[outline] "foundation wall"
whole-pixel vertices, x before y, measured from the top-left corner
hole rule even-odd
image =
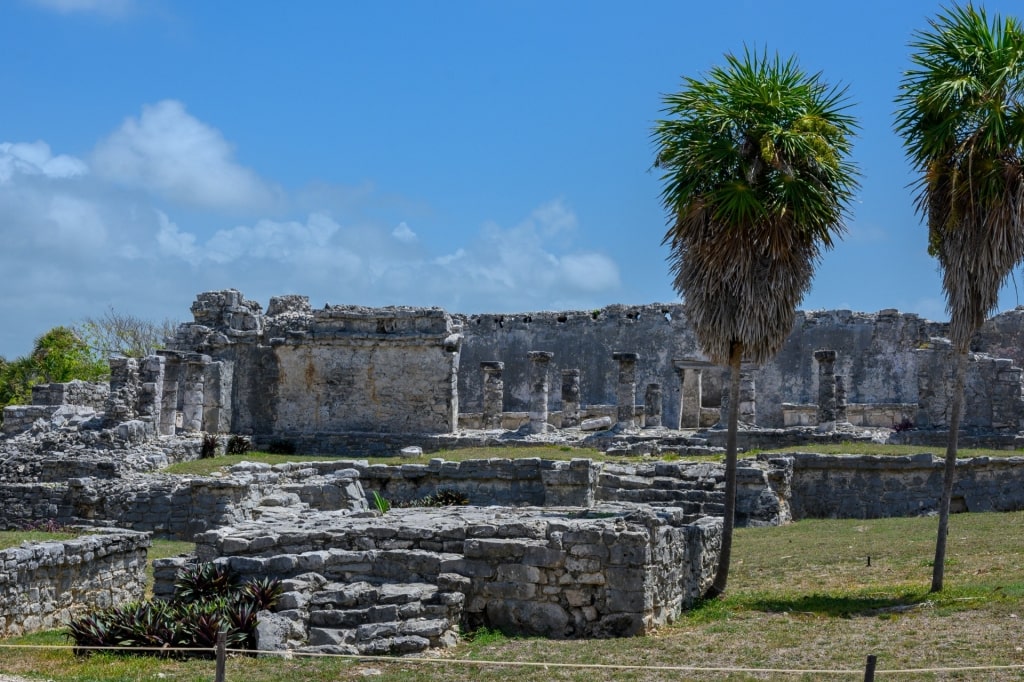
[[[145,590],[147,549],[150,545],[149,534],[124,531],[114,531],[65,541],[35,543],[0,551],[0,564],[5,568],[0,574],[0,639],[62,626],[71,618],[97,608],[102,608],[142,598]]]

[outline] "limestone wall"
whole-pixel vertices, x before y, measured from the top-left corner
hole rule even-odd
[[[632,635],[670,621],[704,594],[711,581],[720,545],[721,522],[714,518],[696,520],[674,508],[653,509],[631,505],[603,505],[590,511],[524,508],[511,513],[507,510],[470,507],[439,509],[394,509],[383,517],[312,516],[270,528],[254,523],[208,532],[197,538],[197,555],[204,560],[222,557],[243,576],[274,575],[287,578],[315,572],[323,578],[307,580],[326,592],[357,581],[377,584],[441,581],[465,594],[465,622],[471,626],[486,625],[512,632],[558,638]],[[292,607],[290,619],[307,622],[312,606],[323,600],[315,594],[285,595],[282,608]],[[332,635],[309,628],[308,637],[326,645]]]
[[[245,299],[240,292],[231,290],[199,294],[192,308],[195,321],[180,328],[170,350],[179,353],[198,353],[221,365],[218,382],[204,375],[202,383],[194,382],[191,390],[218,391],[217,399],[204,398],[203,427],[211,431],[229,431],[271,439],[307,439],[341,433],[364,432],[381,434],[446,433],[456,430],[459,408],[457,386],[460,334],[450,315],[437,308],[330,306],[313,311],[306,296],[274,297],[265,316],[259,304]]]
[[[309,468],[295,467],[286,473],[271,471],[269,466],[241,464],[234,467],[231,477],[209,477],[152,476],[115,480],[88,478],[73,478],[61,483],[0,484],[0,528],[15,528],[31,523],[54,521],[63,525],[75,524],[110,525],[186,540],[210,529],[249,519],[259,506],[305,505],[324,510],[366,508],[365,495],[352,469],[342,469],[320,474]]]
[[[0,551],[0,638],[17,636],[39,630],[56,628],[66,623],[70,618],[88,611],[142,598],[145,590],[147,548],[151,545],[148,534],[119,530],[69,540],[28,544]]]
[[[902,457],[864,456],[829,456],[799,453],[790,456],[793,463],[790,501],[793,519],[812,518],[871,518],[918,515],[937,511],[943,476],[943,462],[940,457],[927,454]],[[1013,511],[1024,509],[1024,457],[991,458],[981,457],[958,461],[951,508],[956,512]]]

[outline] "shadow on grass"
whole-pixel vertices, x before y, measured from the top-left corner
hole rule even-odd
[[[836,596],[825,594],[814,594],[788,598],[756,598],[744,601],[747,608],[772,613],[803,613],[847,618],[865,616],[876,616],[910,610],[928,602],[928,595],[917,592],[909,592],[893,597],[872,597]]]

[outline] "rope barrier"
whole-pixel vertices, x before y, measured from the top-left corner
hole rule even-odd
[[[483,660],[470,659],[385,656],[278,650],[226,649],[226,653],[250,655],[254,654],[283,657],[333,658],[364,662],[379,662],[409,664],[446,664],[469,665],[484,667],[513,667],[664,672],[758,673],[832,675],[864,675],[864,669],[810,669],[771,668],[684,666],[650,666],[619,664],[594,664],[551,662]],[[217,653],[217,648],[177,647],[133,647],[129,648],[62,645],[42,645],[0,644],[0,649],[43,649],[85,651],[148,651],[166,653]],[[913,668],[901,669],[874,669],[875,675],[886,675],[1024,670],[1024,664],[954,667]]]

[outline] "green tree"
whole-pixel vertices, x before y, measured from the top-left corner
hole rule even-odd
[[[109,373],[107,363],[92,352],[87,344],[72,330],[66,327],[56,327],[36,339],[33,350],[28,356],[0,363],[0,406],[31,403],[31,386],[44,383],[60,383],[77,379],[91,381],[101,379]]]
[[[911,67],[904,75],[897,98],[896,131],[902,136],[908,157],[919,177],[915,185],[915,207],[927,223],[929,253],[939,261],[950,320],[950,336],[956,358],[942,492],[931,591],[942,590],[950,506],[964,396],[964,384],[971,338],[998,304],[999,289],[1024,257],[1024,209],[1022,77],[1024,70],[1024,33],[1015,18],[988,20],[985,11],[969,6],[943,9],[926,30],[915,33],[912,43]]]
[[[844,218],[856,183],[856,167],[848,160],[855,123],[847,111],[846,89],[827,86],[819,75],[804,72],[793,57],[786,60],[746,50],[741,58],[727,53],[725,67],[714,67],[704,79],[685,78],[681,91],[664,97],[666,118],[655,123],[656,167],[664,170],[662,200],[668,214],[668,229],[662,243],[670,245],[670,269],[685,312],[703,350],[711,361],[730,367],[725,506],[721,558],[710,596],[725,593],[730,565],[736,501],[736,440],[741,360],[763,363],[777,353],[791,330],[796,307],[810,288],[818,257],[844,230]]]

